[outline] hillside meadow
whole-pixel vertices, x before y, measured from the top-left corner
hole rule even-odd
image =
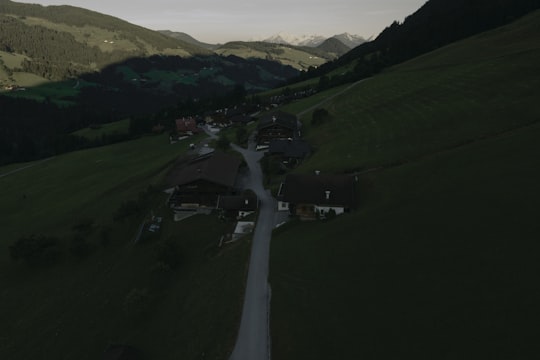
[[[320,171],[357,174],[358,209],[328,222],[292,222],[274,232],[271,246],[270,283],[272,290],[271,330],[273,359],[389,359],[394,358],[531,359],[536,357],[534,332],[540,289],[536,280],[540,226],[536,210],[540,204],[540,170],[538,166],[540,127],[539,86],[540,32],[538,12],[508,26],[470,38],[390,69],[361,83],[323,105],[333,116],[333,120],[318,127],[311,126],[309,112],[302,117],[306,138],[317,148],[313,156],[295,171],[302,172]],[[314,105],[309,100],[305,102],[306,110]],[[300,112],[301,102],[293,105]]]
[[[538,74],[540,61],[540,31],[537,26],[539,14],[535,13],[514,24],[464,40],[393,68],[352,88],[347,94],[320,106],[327,110],[336,121],[329,122],[316,129],[310,129],[311,111],[303,116],[304,130],[307,140],[323,151],[316,152],[305,164],[304,170],[354,171],[408,161],[430,153],[529,124],[540,119],[540,108],[537,103],[540,78],[531,74]],[[300,112],[301,105],[295,104],[291,111]]]
[[[16,173],[17,164],[0,168],[0,188],[1,235],[0,248],[0,301],[2,305],[0,312],[0,357],[8,359],[43,359],[60,358],[99,359],[109,344],[124,344],[136,347],[148,358],[173,359],[225,358],[230,353],[235,340],[242,302],[242,296],[249,252],[249,239],[224,248],[218,248],[219,238],[233,225],[214,216],[196,216],[181,222],[173,222],[171,211],[165,205],[167,196],[159,191],[163,186],[163,177],[174,160],[186,152],[191,139],[170,146],[167,136],[149,136],[136,140],[104,147],[76,152],[29,164],[18,164],[19,168],[29,166]],[[52,265],[14,261],[10,257],[10,246],[18,239],[34,234],[57,238],[57,254]],[[138,244],[133,243],[144,219],[148,220],[152,214],[163,218],[161,230],[157,235],[144,230]],[[122,205],[131,201],[141,205],[143,211],[115,220]]]

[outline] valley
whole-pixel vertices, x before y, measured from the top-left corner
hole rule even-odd
[[[135,349],[142,359],[330,359],[449,358],[532,359],[536,357],[534,323],[540,291],[536,279],[540,169],[536,166],[540,131],[540,12],[527,0],[490,5],[484,18],[478,15],[487,2],[475,0],[472,7],[432,0],[404,22],[390,25],[379,37],[343,54],[310,47],[260,42],[234,42],[214,47],[179,34],[147,31],[117,19],[66,7],[57,13],[0,0],[0,21],[67,37],[94,50],[97,58],[118,50],[118,62],[73,64],[78,73],[60,79],[41,66],[41,74],[29,72],[31,62],[46,63],[32,51],[14,51],[15,42],[0,41],[0,78],[7,87],[0,94],[0,284],[0,357],[8,359],[99,358],[114,344]],[[287,202],[283,190],[294,176],[345,179],[352,189],[343,212]],[[451,41],[445,32],[431,32],[434,48],[409,41],[408,34],[426,34],[426,18],[445,24],[448,8],[462,14],[463,28],[473,33]],[[239,209],[244,209],[255,195],[258,204],[245,217],[255,232],[237,236],[238,208],[225,208],[222,197],[241,199]],[[272,135],[286,144],[307,144],[308,151],[299,155],[276,155]],[[476,16],[478,24],[493,24],[487,31],[472,31],[466,19]],[[318,191],[322,201],[333,199],[345,186]],[[72,24],[59,22],[56,16],[76,13]],[[525,15],[512,17],[497,17],[501,13]],[[234,187],[225,182],[235,173]]]

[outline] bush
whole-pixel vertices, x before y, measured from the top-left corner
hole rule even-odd
[[[223,135],[220,135],[216,142],[216,147],[221,150],[225,151],[225,150],[229,149],[230,145],[230,141],[226,135],[222,134]]]
[[[311,123],[313,126],[317,126],[322,124],[331,120],[331,116],[327,110],[322,108],[321,108],[314,111],[312,117]]]
[[[15,261],[22,259],[29,265],[36,266],[42,265],[45,266],[55,265],[60,259],[62,254],[62,250],[59,239],[55,237],[39,236],[31,235],[31,236],[19,238],[16,242],[9,247],[10,257]]]

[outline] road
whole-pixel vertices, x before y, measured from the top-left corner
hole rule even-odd
[[[260,211],[253,237],[250,261],[243,308],[240,326],[236,344],[230,359],[235,360],[270,360],[269,308],[270,294],[268,282],[270,241],[275,222],[276,204],[270,193],[263,186],[263,175],[258,161],[262,158],[262,153],[254,151],[251,145],[249,151],[232,144],[234,149],[242,154],[249,168],[249,175],[245,186],[256,193],[260,201]]]

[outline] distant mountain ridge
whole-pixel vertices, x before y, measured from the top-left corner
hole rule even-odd
[[[346,33],[335,35],[329,38],[319,35],[302,35],[298,36],[285,33],[279,33],[263,40],[265,42],[298,46],[317,47],[327,40],[333,38],[338,40],[351,49],[367,41],[359,35],[353,35]]]
[[[210,50],[214,50],[220,46],[219,44],[211,44],[202,42],[196,39],[192,36],[184,32],[178,32],[167,30],[161,30],[157,31],[165,35],[185,42],[188,43]]]

